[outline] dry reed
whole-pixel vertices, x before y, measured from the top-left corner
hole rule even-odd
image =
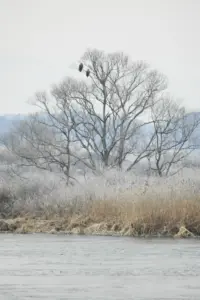
[[[128,176],[122,173],[118,174],[114,173],[105,174],[100,178],[89,178],[88,182],[68,188],[62,181],[56,182],[56,178],[49,178],[42,181],[41,176],[35,177],[32,175],[31,180],[25,183],[13,182],[8,185],[2,184],[3,194],[8,204],[8,198],[5,197],[5,191],[9,191],[9,196],[11,200],[11,205],[7,206],[7,214],[1,222],[5,230],[5,221],[8,226],[10,231],[23,232],[61,232],[83,234],[101,234],[137,236],[172,236],[177,235],[182,230],[180,236],[200,236],[200,182],[196,174],[187,178],[184,176],[175,177],[167,179],[151,178],[147,182],[145,178]]]

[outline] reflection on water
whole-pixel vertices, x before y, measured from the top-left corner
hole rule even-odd
[[[200,298],[200,240],[152,240],[125,238],[71,236],[59,235],[20,235],[0,234],[0,300],[23,299],[79,299],[83,300],[98,299],[110,300],[109,299],[122,300],[135,299],[139,300],[146,299],[186,299],[191,300]]]

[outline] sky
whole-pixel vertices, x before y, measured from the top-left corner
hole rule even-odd
[[[77,68],[80,58],[87,48],[95,48],[109,52],[122,51],[127,54],[134,60],[143,60],[149,63],[152,67],[157,69],[168,77],[169,85],[169,90],[172,96],[183,104],[190,111],[200,111],[200,0],[194,0],[54,0],[0,0],[0,114],[27,113],[34,111],[34,107],[28,103],[36,91],[48,89],[53,83],[57,83],[67,76],[80,77]]]

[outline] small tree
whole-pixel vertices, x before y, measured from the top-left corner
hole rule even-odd
[[[62,126],[62,116],[55,115],[49,111],[49,114],[42,115],[42,113],[31,115],[25,121],[21,121],[19,125],[7,136],[4,139],[4,145],[18,158],[15,162],[15,168],[24,167],[34,167],[43,170],[55,171],[62,172],[65,176],[67,184],[69,184],[73,178],[71,172],[72,163],[70,152],[72,147],[73,141],[71,138],[71,132],[74,125],[67,123],[67,119],[65,119],[65,126]],[[46,108],[46,95],[44,94],[37,94],[37,101]],[[57,118],[59,118],[59,122],[57,122]]]
[[[194,115],[189,116],[185,111],[186,110],[170,99],[163,98],[155,105],[151,107],[151,116],[153,123],[153,129],[152,127],[153,135],[153,139],[151,145],[152,154],[149,158],[149,163],[150,169],[160,176],[164,176],[173,175],[177,173],[183,166],[182,162],[196,149],[195,141],[192,138],[194,133],[196,129],[200,123],[200,118]]]

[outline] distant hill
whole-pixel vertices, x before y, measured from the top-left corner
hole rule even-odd
[[[13,114],[11,115],[0,115],[0,134],[8,133],[11,128],[14,122],[17,121],[23,120],[26,116],[24,115],[18,115]]]

